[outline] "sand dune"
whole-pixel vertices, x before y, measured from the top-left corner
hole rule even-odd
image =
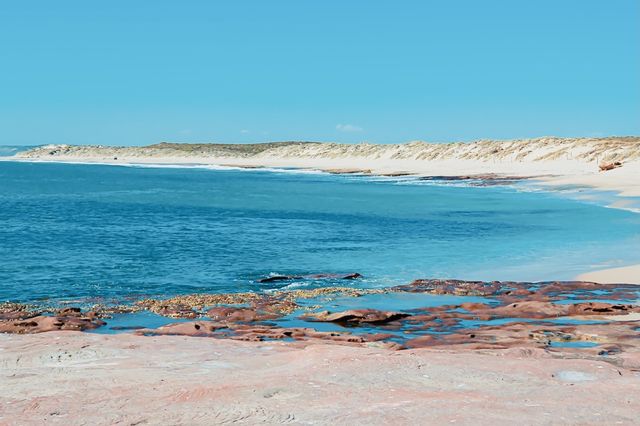
[[[542,178],[545,185],[579,185],[616,191],[625,196],[640,196],[640,137],[609,137],[605,138],[544,138],[501,141],[484,140],[468,143],[450,143],[442,144],[422,142],[389,145],[371,144],[348,144],[305,142],[286,142],[255,144],[184,144],[164,143],[142,147],[48,145],[22,152],[11,158],[15,160],[118,163],[195,164],[230,165],[244,167],[289,167],[313,169],[343,173],[359,172],[385,175],[404,174],[450,176],[481,174],[501,174]],[[600,173],[599,164],[621,161],[623,167]]]
[[[470,143],[430,143],[418,141],[401,144],[348,144],[305,142],[287,142],[256,144],[186,144],[164,143],[142,147],[78,146],[62,145],[48,145],[18,154],[22,158],[68,157],[75,158],[108,158],[113,156],[166,158],[177,157],[193,159],[228,158],[334,159],[407,160],[433,161],[470,160],[498,162],[544,162],[560,160],[587,163],[640,160],[640,137],[611,137],[609,138],[541,138],[504,141],[482,140]]]

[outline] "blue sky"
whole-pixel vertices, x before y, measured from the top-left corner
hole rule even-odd
[[[0,2],[0,144],[30,144],[55,143],[137,145],[165,141],[250,142],[288,140],[394,143],[417,139],[442,141],[545,136],[640,135],[640,2],[636,0],[446,1],[183,1],[24,1]]]

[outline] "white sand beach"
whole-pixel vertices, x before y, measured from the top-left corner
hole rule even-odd
[[[576,280],[597,282],[603,284],[640,284],[640,264],[623,267],[613,268],[600,270],[582,274],[576,277]]]

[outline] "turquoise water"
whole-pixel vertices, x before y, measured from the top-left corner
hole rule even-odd
[[[600,344],[596,342],[584,341],[570,341],[562,342],[552,341],[549,346],[551,347],[564,348],[588,348],[595,347]]]
[[[638,262],[640,239],[640,215],[565,198],[553,193],[523,192],[511,187],[476,187],[443,185],[433,182],[278,171],[217,170],[204,168],[136,167],[68,164],[0,162],[0,300],[91,300],[105,298],[119,300],[199,292],[223,292],[336,285],[381,286],[403,284],[416,278],[433,277],[492,280],[544,280],[567,279],[597,266]],[[262,284],[255,281],[272,273],[293,275],[360,272],[366,278],[352,282],[333,280],[300,280]]]

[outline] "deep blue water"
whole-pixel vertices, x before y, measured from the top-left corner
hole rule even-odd
[[[361,272],[366,278],[351,285],[376,286],[403,284],[416,278],[443,277],[467,279],[534,280],[569,279],[586,270],[637,261],[640,244],[640,215],[564,198],[554,193],[522,192],[510,187],[477,188],[364,177],[285,172],[136,167],[43,163],[0,162],[0,300],[72,299],[168,295],[197,292],[258,290],[291,283],[259,284],[254,280],[271,273],[290,274]],[[333,282],[296,282],[294,286],[337,284]]]

